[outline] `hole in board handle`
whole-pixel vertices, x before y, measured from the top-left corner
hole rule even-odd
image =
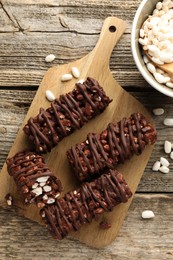
[[[109,28],[109,31],[113,33],[114,32],[116,31],[116,27],[113,25],[112,24]]]

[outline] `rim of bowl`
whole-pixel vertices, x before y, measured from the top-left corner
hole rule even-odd
[[[160,92],[170,97],[173,97],[173,92],[168,89],[167,89],[163,87],[156,81],[152,75],[151,76],[147,74],[143,68],[141,63],[138,57],[137,53],[136,42],[136,38],[135,36],[136,32],[136,28],[139,17],[144,6],[149,0],[143,0],[139,6],[137,10],[132,24],[131,39],[131,48],[134,60],[138,69],[144,78],[152,87],[156,89]]]

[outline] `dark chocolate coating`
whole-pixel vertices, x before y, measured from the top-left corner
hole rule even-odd
[[[31,117],[28,122],[23,129],[25,133],[33,143],[37,152],[41,153],[45,153],[50,152],[52,148],[58,144],[64,137],[70,135],[73,131],[82,127],[88,121],[104,111],[111,101],[106,95],[102,88],[96,80],[88,77],[86,81],[82,84],[80,83],[76,83],[76,87],[73,91],[61,96],[50,104],[52,106],[45,110],[41,107],[39,114],[34,118]]]
[[[42,207],[49,202],[53,203],[60,194],[62,190],[62,185],[60,180],[55,176],[53,174],[46,164],[43,157],[39,155],[34,152],[27,151],[23,151],[18,153],[14,157],[6,159],[8,173],[13,177],[19,191],[23,195],[25,203],[29,203],[36,202],[37,206]],[[44,181],[40,182],[37,179],[41,177],[48,178],[44,183]],[[38,188],[42,191],[40,195],[36,196]],[[46,192],[45,188],[52,189]],[[33,189],[33,185],[36,185],[37,187]],[[45,184],[42,186],[40,185]]]
[[[104,173],[105,169],[111,168],[112,169],[119,163],[124,163],[126,160],[131,158],[133,154],[140,155],[148,143],[149,144],[153,144],[156,140],[157,134],[153,127],[142,114],[138,113],[134,113],[128,118],[124,118],[119,122],[115,124],[110,123],[105,130],[100,133],[102,134],[96,134],[90,133],[85,141],[80,144],[78,144],[67,151],[67,156],[69,161],[73,168],[76,175],[80,181],[84,181],[89,180],[96,177],[101,174]]]
[[[67,193],[63,198],[57,199],[54,204],[45,206],[41,211],[41,215],[48,228],[53,235],[57,239],[62,239],[71,231],[79,230],[82,225],[86,223],[90,223],[94,219],[99,219],[103,212],[111,211],[113,207],[122,202],[126,203],[132,195],[130,189],[124,179],[122,174],[115,170],[114,171],[110,170],[108,173],[104,174],[100,177],[92,182],[88,183],[83,183],[80,188]]]

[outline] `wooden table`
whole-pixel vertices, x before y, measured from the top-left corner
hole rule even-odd
[[[173,116],[173,100],[161,94],[150,87],[141,76],[136,67],[133,60],[130,47],[130,33],[133,17],[141,0],[90,0],[86,1],[76,0],[24,0],[0,0],[0,7],[0,116],[0,168],[3,165],[20,126],[30,105],[39,84],[46,70],[53,65],[62,64],[80,58],[92,50],[97,40],[104,19],[110,15],[119,17],[127,21],[127,30],[112,55],[110,66],[113,75],[120,84],[144,104],[150,111],[157,106],[165,108],[165,114],[154,118],[158,133],[158,140],[132,203],[118,237],[110,246],[99,250],[93,249],[69,238],[59,242],[52,240],[48,232],[37,224],[18,216],[12,209],[6,210],[0,208],[0,259],[101,259],[173,259],[173,171],[173,161],[171,165],[169,174],[156,173],[152,172],[152,165],[161,156],[165,156],[163,145],[165,140],[173,141],[173,130],[163,125],[164,117]],[[150,209],[154,211],[156,218],[146,221],[141,218],[142,210]],[[45,63],[45,56],[51,53],[56,56],[56,60],[50,64]]]

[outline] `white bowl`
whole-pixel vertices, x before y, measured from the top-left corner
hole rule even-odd
[[[131,45],[133,57],[136,64],[140,72],[145,79],[149,84],[160,92],[168,96],[173,97],[173,89],[170,88],[164,85],[158,83],[152,75],[147,69],[145,64],[144,63],[142,58],[140,44],[138,43],[139,35],[139,31],[144,21],[147,19],[148,15],[152,14],[152,13],[156,6],[157,2],[160,2],[157,0],[143,0],[139,6],[139,7],[134,18],[132,26],[131,39]]]

